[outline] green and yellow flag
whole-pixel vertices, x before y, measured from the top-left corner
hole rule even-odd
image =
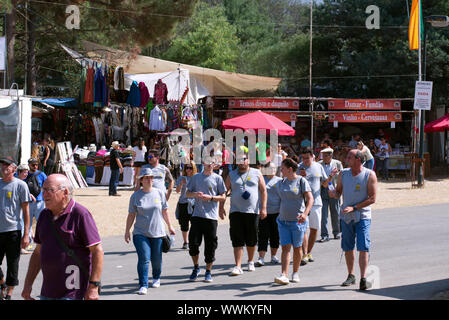
[[[409,38],[409,46],[410,50],[415,50],[419,49],[419,38],[423,39],[423,20],[422,13],[421,0],[413,0],[412,5],[409,23],[409,28],[408,32]]]

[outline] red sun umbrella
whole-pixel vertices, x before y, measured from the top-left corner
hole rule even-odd
[[[277,118],[261,111],[257,111],[248,114],[223,121],[222,125],[224,129],[238,129],[247,130],[251,129],[258,130],[268,130],[268,135],[270,130],[277,130],[278,135],[291,136],[295,135],[295,131],[293,128]]]
[[[449,130],[449,113],[444,116],[440,118],[430,122],[426,124],[424,128],[424,132],[442,132],[446,130]]]

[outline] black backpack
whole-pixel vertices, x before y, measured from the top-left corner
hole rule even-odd
[[[37,197],[41,192],[41,188],[38,181],[37,176],[39,172],[36,172],[36,173],[26,179],[26,184],[28,185],[29,191],[34,197]]]

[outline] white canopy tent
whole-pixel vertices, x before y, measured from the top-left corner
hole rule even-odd
[[[154,86],[160,78],[167,86],[168,92],[168,101],[180,101],[186,89],[189,88],[188,94],[186,99],[184,102],[188,104],[196,104],[199,99],[209,95],[209,92],[193,77],[192,77],[187,69],[179,69],[171,72],[140,74],[124,74],[125,82],[125,89],[129,90],[133,81],[136,81],[137,83],[144,82],[149,91],[151,97],[154,97]]]
[[[126,90],[130,90],[133,81],[136,81],[137,83],[144,82],[149,91],[150,96],[154,97],[154,86],[160,78],[167,85],[168,93],[168,101],[180,101],[186,89],[189,88],[188,94],[186,99],[184,102],[188,104],[195,104],[202,98],[210,95],[209,91],[204,87],[198,79],[190,74],[189,70],[182,68],[177,68],[172,71],[156,73],[125,73],[124,77]],[[61,47],[74,58],[77,62],[81,64],[84,62],[91,63],[95,61],[102,61],[101,59],[97,60],[83,57],[81,54],[61,44]]]
[[[97,61],[103,61],[111,64],[124,66],[125,74],[145,74],[171,72],[181,69],[185,69],[189,71],[190,77],[189,85],[193,93],[199,87],[206,88],[209,96],[235,96],[239,97],[252,96],[273,96],[279,85],[282,79],[277,78],[244,74],[224,71],[195,66],[154,58],[107,47],[83,40],[82,43],[86,56]],[[63,47],[71,56],[80,61],[82,56],[78,53],[63,46]],[[198,96],[204,95],[199,89]]]

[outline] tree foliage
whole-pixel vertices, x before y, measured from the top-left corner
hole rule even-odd
[[[223,6],[211,6],[204,2],[200,2],[196,9],[195,13],[189,21],[179,26],[177,35],[173,40],[168,50],[161,57],[165,59],[198,66],[229,71],[236,71],[236,62],[238,55],[238,40],[235,27],[227,22]]]

